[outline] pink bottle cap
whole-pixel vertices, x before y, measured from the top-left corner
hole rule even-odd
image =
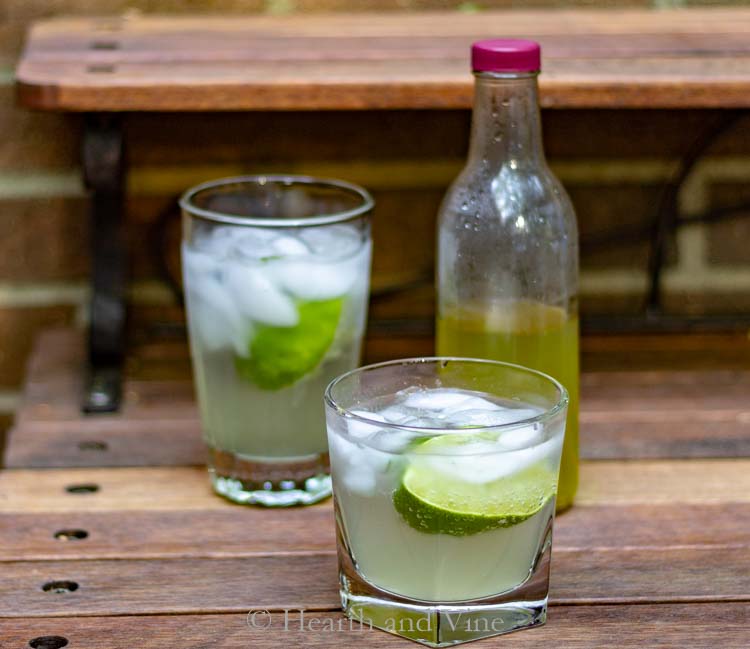
[[[491,39],[475,42],[472,46],[472,68],[474,72],[532,72],[539,71],[541,67],[541,49],[539,44],[535,41],[519,39]]]

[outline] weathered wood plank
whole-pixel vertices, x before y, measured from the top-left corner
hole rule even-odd
[[[581,413],[580,452],[582,458],[608,460],[630,458],[636,459],[691,458],[729,458],[750,456],[750,424],[747,411],[732,410],[711,412],[690,409],[679,413],[672,411],[604,411],[600,413]]]
[[[102,468],[37,470],[17,469],[0,471],[0,513],[55,513],[124,511],[181,511],[218,510],[232,506],[211,491],[205,469],[200,467],[172,467],[168,468]],[[581,463],[580,486],[576,500],[577,504],[590,506],[609,505],[706,504],[750,503],[750,460],[718,460],[662,461],[640,460],[636,461],[585,461]],[[66,487],[79,484],[94,485],[99,489],[93,493],[67,493]]]
[[[213,612],[242,612],[256,607],[279,611],[288,608],[306,608],[312,610],[336,610],[339,606],[336,555],[332,552],[322,553],[295,553],[234,558],[209,558],[135,560],[45,561],[5,562],[0,577],[0,617],[163,614]],[[556,553],[553,558],[550,597],[555,604],[642,603],[700,601],[750,601],[750,568],[747,561],[748,548],[694,548],[615,550],[578,550]],[[74,592],[45,592],[42,586],[53,581],[74,582],[77,586]]]
[[[581,462],[580,485],[575,501],[582,505],[633,505],[638,504],[649,505],[675,503],[698,504],[746,502],[746,497],[740,491],[750,486],[750,461],[746,460],[636,460],[628,461]]]
[[[310,613],[303,618],[298,611],[291,611],[286,615],[256,616],[258,627],[268,623],[270,628],[251,628],[245,614],[75,618],[24,618],[0,620],[3,638],[13,647],[27,646],[30,639],[46,635],[57,635],[68,639],[72,647],[162,649],[166,646],[210,647],[214,649],[245,649],[257,646],[275,648],[304,647],[326,649],[333,647],[367,646],[373,649],[408,646],[405,640],[365,626],[349,625],[341,613]],[[705,649],[710,646],[725,649],[747,649],[747,629],[750,624],[750,603],[694,604],[572,606],[552,606],[546,625],[533,630],[485,640],[479,646],[509,649],[537,649],[542,646],[576,649],[600,649],[611,645],[614,637],[620,649],[640,649],[657,645],[664,649]],[[310,617],[320,621],[310,625]]]
[[[222,557],[297,552],[332,552],[335,547],[333,512],[330,501],[316,506],[284,511],[227,505],[215,510],[150,511],[72,512],[68,513],[0,514],[0,522],[5,530],[0,556],[0,560],[40,560],[81,559]],[[57,539],[54,534],[65,531],[84,531],[87,536],[82,539]],[[725,540],[735,539],[735,535],[728,530]]]
[[[332,551],[335,546],[333,513],[329,503],[292,512],[227,506],[220,509],[195,511],[127,511],[13,514],[0,514],[0,522],[5,530],[0,548],[0,561],[114,559],[237,557],[290,552]],[[715,505],[689,505],[577,506],[556,518],[554,547],[556,553],[585,549],[610,550],[618,549],[688,547],[750,547],[750,503]],[[67,538],[57,539],[55,533],[67,531]],[[85,539],[68,538],[84,532]]]
[[[5,459],[7,467],[181,466],[202,464],[206,459],[198,419],[182,422],[156,418],[152,423],[141,417],[110,421],[92,419],[42,422],[16,426],[10,437]],[[604,459],[723,458],[750,457],[750,410],[729,409],[710,411],[696,409],[670,410],[630,409],[588,412],[584,401],[581,417],[580,442],[581,457],[585,459]]]
[[[750,355],[743,361],[748,343],[731,336],[634,337],[584,338],[581,423],[581,456],[596,459],[649,458],[750,457]],[[7,467],[197,465],[205,461],[185,344],[178,342],[142,344],[132,349],[122,412],[115,416],[82,416],[79,409],[84,351],[82,335],[72,330],[54,330],[43,333],[31,358],[24,398],[6,454]],[[637,353],[667,367],[669,360],[695,369],[636,371],[621,371]],[[730,357],[742,360],[745,369],[718,369]],[[610,371],[600,371],[610,356]],[[599,371],[585,371],[592,363]]]
[[[472,102],[472,80],[468,70],[468,46],[472,40],[501,35],[539,38],[545,51],[545,72],[541,79],[542,105],[553,107],[670,107],[747,106],[750,102],[750,74],[747,70],[750,12],[737,10],[717,14],[703,10],[661,11],[581,11],[482,12],[475,15],[455,12],[311,17],[139,17],[109,20],[104,29],[99,19],[62,19],[36,24],[17,71],[20,100],[27,106],[49,110],[272,110],[406,108],[467,108]]]
[[[27,62],[19,66],[19,99],[28,108],[69,111],[175,111],[314,110],[456,109],[471,107],[474,87],[465,60],[450,62],[404,60],[368,62],[368,78],[362,77],[358,63],[326,62],[322,71],[320,63],[302,62],[266,64],[263,68],[250,68],[247,63],[172,63],[162,66],[132,63],[92,65],[65,62],[54,64]],[[657,60],[621,58],[604,61],[582,59],[547,63],[540,84],[540,104],[546,108],[661,108],[746,108],[750,102],[750,57],[729,58],[720,56],[698,60],[673,58]],[[586,76],[590,69],[596,69],[598,76]],[[55,85],[65,78],[66,85]]]

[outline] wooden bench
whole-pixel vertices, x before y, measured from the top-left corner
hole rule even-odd
[[[92,370],[83,394],[85,412],[116,411],[120,404],[125,308],[125,256],[122,243],[123,189],[126,169],[122,123],[129,111],[234,111],[442,109],[469,108],[472,98],[472,78],[467,69],[469,43],[475,39],[500,35],[537,38],[544,47],[544,73],[541,78],[541,102],[545,108],[747,108],[750,104],[750,9],[713,9],[670,11],[550,11],[337,15],[294,17],[135,16],[55,19],[34,24],[17,70],[18,97],[21,105],[38,110],[86,113],[82,166],[92,198],[93,254],[91,324],[88,354]],[[659,278],[668,234],[679,220],[676,190],[665,193],[654,230],[651,257],[651,309],[660,307]],[[705,144],[732,122],[737,113],[729,111],[727,119],[700,136]],[[699,149],[680,171],[689,171]]]
[[[32,358],[19,425],[10,438],[7,459],[11,467],[0,472],[0,638],[10,646],[62,647],[62,637],[73,647],[130,648],[195,647],[216,649],[275,648],[411,647],[405,640],[367,629],[349,628],[342,619],[337,588],[333,509],[330,501],[306,508],[271,510],[233,505],[211,493],[205,467],[184,342],[143,343],[132,350],[122,416],[95,415],[81,423],[75,403],[84,357],[83,339],[67,330],[47,333]],[[512,649],[539,647],[598,649],[615,645],[628,649],[657,646],[667,649],[745,648],[750,626],[750,403],[750,338],[738,336],[585,337],[582,381],[581,484],[576,506],[556,519],[549,617],[546,627],[480,642],[477,647]],[[270,610],[269,629],[247,626],[249,611]],[[301,630],[299,609],[321,622]],[[326,631],[323,626],[341,621],[343,631]],[[389,352],[370,345],[370,358]],[[290,623],[284,628],[284,609],[290,609]]]

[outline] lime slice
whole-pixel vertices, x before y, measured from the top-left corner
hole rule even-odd
[[[488,482],[470,482],[437,470],[426,461],[420,461],[419,455],[423,453],[445,453],[449,446],[477,442],[486,444],[486,440],[476,435],[446,435],[428,440],[418,447],[413,462],[405,469],[401,484],[393,496],[394,507],[409,526],[426,533],[465,536],[521,523],[540,511],[554,497],[556,490],[556,476],[543,460],[516,473]],[[458,461],[472,463],[472,455],[457,455]]]
[[[342,310],[343,297],[328,300],[298,303],[299,323],[293,327],[283,327],[259,325],[251,342],[249,358],[235,357],[236,369],[240,376],[265,390],[276,390],[291,385],[317,367],[333,342]]]

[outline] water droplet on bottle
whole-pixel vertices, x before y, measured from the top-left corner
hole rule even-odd
[[[461,210],[463,211],[467,211],[469,206],[467,202],[465,200],[461,205]]]

